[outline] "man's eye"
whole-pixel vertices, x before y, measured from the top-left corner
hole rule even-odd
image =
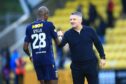
[[[73,19],[70,19],[70,21],[73,21]]]

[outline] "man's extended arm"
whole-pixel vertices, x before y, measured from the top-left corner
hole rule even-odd
[[[62,31],[58,31],[60,32],[57,32],[58,38],[55,39],[55,41],[58,46],[58,47],[62,47],[68,42],[67,39],[66,33],[65,32],[64,36]]]

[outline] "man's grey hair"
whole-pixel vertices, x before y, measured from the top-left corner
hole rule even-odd
[[[74,12],[70,14],[72,15],[76,15],[82,18],[82,13],[80,12]]]
[[[39,7],[37,12],[39,17],[41,17],[47,14],[48,16],[49,12],[49,11],[47,7],[45,6],[41,6],[40,9]]]

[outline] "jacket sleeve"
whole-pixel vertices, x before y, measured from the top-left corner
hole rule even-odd
[[[105,55],[103,47],[95,31],[92,29],[92,35],[94,44],[96,48],[99,53],[101,59],[105,59]]]

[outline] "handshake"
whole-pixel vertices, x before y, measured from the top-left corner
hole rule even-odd
[[[61,42],[64,32],[63,34],[63,31],[59,30],[61,31],[57,31],[58,38]]]

